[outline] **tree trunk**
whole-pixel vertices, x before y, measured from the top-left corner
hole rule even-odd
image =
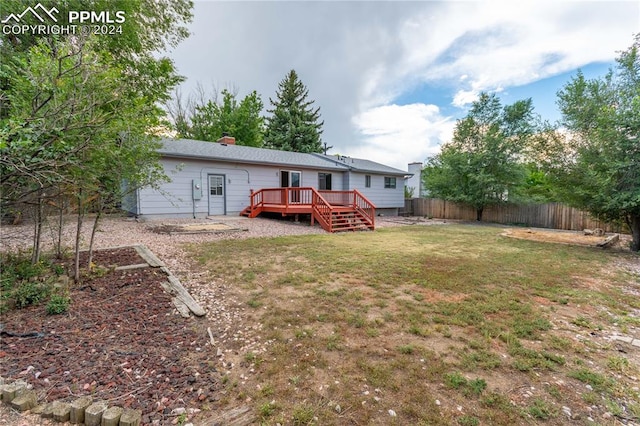
[[[483,209],[483,207],[481,207],[476,209],[477,218],[475,219],[478,221],[482,221]]]
[[[93,246],[96,232],[98,225],[100,217],[101,219],[102,209],[102,204],[100,201],[100,204],[93,226],[90,239],[88,254],[88,269],[90,272],[91,268],[92,259],[93,251]]]
[[[42,193],[38,192],[37,198],[37,202],[35,210],[34,225],[34,238],[32,258],[32,264],[38,263],[40,259],[41,247],[41,239],[43,216],[43,208]]]
[[[78,210],[77,225],[75,247],[74,272],[74,281],[79,284],[80,281],[80,246],[82,226],[84,213],[84,207],[82,201],[82,191],[80,190],[78,198]]]
[[[630,217],[629,226],[631,228],[632,238],[631,251],[636,252],[640,252],[640,215],[635,215]]]
[[[65,198],[61,194],[60,199],[59,217],[58,224],[58,235],[56,249],[56,253],[58,259],[62,258],[62,240],[64,221],[64,214]]]

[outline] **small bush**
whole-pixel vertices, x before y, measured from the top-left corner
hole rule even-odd
[[[52,315],[62,314],[67,312],[69,305],[71,301],[69,297],[60,295],[53,295],[50,300],[46,307],[47,314]]]
[[[17,308],[23,308],[30,305],[39,303],[39,302],[47,297],[48,293],[48,288],[40,283],[32,282],[23,283],[15,290],[14,295]]]

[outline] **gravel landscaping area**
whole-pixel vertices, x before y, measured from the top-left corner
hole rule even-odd
[[[236,300],[223,282],[211,282],[205,278],[205,274],[191,267],[193,259],[188,259],[181,248],[183,243],[197,243],[225,239],[238,239],[326,233],[318,226],[311,227],[308,223],[261,218],[249,219],[241,217],[218,217],[211,219],[198,219],[139,221],[129,218],[116,217],[103,219],[96,234],[95,250],[138,244],[144,244],[165,263],[207,312],[206,322],[211,325],[215,346],[205,349],[216,354],[220,368],[228,370],[241,368],[241,360],[235,358],[235,354],[250,350],[259,353],[266,351],[269,344],[261,339],[261,325],[249,322],[243,305]],[[28,250],[31,244],[32,230],[31,225],[3,226],[0,242],[0,250],[9,251]],[[25,415],[19,416],[3,404],[0,410],[0,421],[4,424],[44,424],[45,420]],[[209,224],[223,223],[222,232],[184,233],[169,233],[161,232],[169,228],[176,229],[185,224]],[[75,224],[70,217],[63,231],[64,246],[71,250],[75,231]],[[404,218],[378,218],[378,227],[408,224]],[[29,320],[27,309],[16,312],[23,319],[16,322],[6,320],[15,328],[23,322],[33,329],[39,328]],[[52,226],[46,226],[47,232],[42,246],[45,251],[53,247],[55,233]],[[17,339],[15,344],[24,351],[38,351],[36,347],[29,349],[36,340]],[[92,221],[86,221],[82,240],[84,246],[88,245]],[[89,312],[91,296],[85,301],[74,297],[82,310]],[[79,387],[92,385],[79,376],[82,371],[73,371]],[[47,371],[53,380],[71,366],[57,371]],[[127,264],[127,259],[114,259],[112,263]],[[127,345],[136,349],[135,335]],[[47,356],[54,356],[53,347],[48,349]],[[89,360],[91,366],[97,366],[101,362]],[[142,300],[145,294],[129,296]],[[158,295],[150,297],[160,297],[162,292],[158,284]],[[100,366],[102,372],[108,370],[109,366]],[[100,260],[100,252],[96,252],[95,260]],[[137,407],[145,407],[145,403],[141,400]],[[106,394],[107,397],[117,398],[116,394]],[[160,369],[161,365],[144,367]],[[104,324],[106,317],[96,322]],[[168,395],[180,396],[167,390]],[[154,418],[146,416],[147,423]],[[165,420],[176,419],[169,415]],[[103,375],[96,370],[93,375]],[[120,250],[120,254],[126,254],[126,250]],[[48,363],[43,358],[42,366]],[[34,321],[38,317],[32,314]]]

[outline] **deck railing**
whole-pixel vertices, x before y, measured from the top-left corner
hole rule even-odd
[[[353,206],[353,191],[342,191],[322,190],[317,191],[333,206]]]
[[[261,205],[267,205],[296,206],[312,205],[313,201],[313,194],[314,188],[308,187],[297,187],[293,188],[264,188],[252,194],[252,196],[261,192]]]
[[[313,202],[312,208],[313,212],[312,217],[312,225],[314,217],[318,221],[323,228],[329,232],[333,232],[332,221],[332,212],[333,208],[331,204],[324,198],[322,194],[318,192],[314,189]]]
[[[354,208],[361,213],[363,217],[364,217],[371,222],[369,224],[372,230],[375,228],[375,206],[362,194],[357,190],[353,190],[354,201],[353,204]]]
[[[325,190],[319,191],[311,187],[298,187],[288,188],[264,188],[251,193],[250,198],[251,204],[247,209],[249,217],[254,217],[263,211],[278,211],[283,214],[311,213],[312,225],[316,219],[326,231],[333,232],[332,217],[335,210],[346,207],[356,210],[362,217],[369,228],[374,229],[375,223],[375,206],[363,195],[358,190],[348,191],[329,191]]]

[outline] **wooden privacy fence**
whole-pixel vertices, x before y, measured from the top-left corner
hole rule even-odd
[[[561,203],[548,203],[544,204],[507,204],[488,206],[483,210],[482,221],[496,223],[566,230],[579,230],[600,228],[607,232],[627,232],[626,227],[608,223],[595,219],[588,213]],[[405,200],[405,213],[413,216],[417,216],[444,219],[476,221],[476,210],[472,207],[444,200],[432,198],[414,198]]]

